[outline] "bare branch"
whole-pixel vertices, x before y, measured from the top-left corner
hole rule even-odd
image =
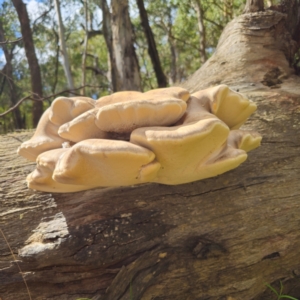
[[[187,40],[184,40],[174,36],[175,35],[170,34],[170,36],[172,39],[182,43],[187,46],[196,50],[199,52],[199,47],[196,46],[187,42],[185,41]]]
[[[204,20],[211,23],[217,27],[218,27],[219,30],[223,30],[224,28],[224,26],[206,17],[203,17]]]
[[[13,106],[6,111],[0,114],[0,117],[2,117],[8,114],[16,109],[20,104],[26,100],[38,101],[38,102],[47,100],[48,99],[58,96],[65,93],[70,93],[74,95],[81,95],[73,91],[79,90],[83,88],[83,86],[78,87],[78,88],[70,90],[71,89],[64,90],[58,93],[50,95],[46,97],[43,97],[38,99],[34,98],[34,96],[38,97],[38,95],[34,93],[29,93],[31,94],[21,99]],[[89,85],[85,85],[85,87],[103,88],[103,86],[97,86]],[[106,86],[105,88],[107,88]]]
[[[8,40],[0,42],[0,45],[4,45],[17,43],[21,41],[22,40],[24,39],[22,37],[15,40],[11,41]]]
[[[32,94],[25,97],[18,101],[16,104],[6,111],[4,113],[0,114],[0,117],[2,117],[6,115],[16,109],[20,104],[26,100],[30,99],[36,101],[38,100],[32,98],[33,92]]]
[[[44,17],[50,12],[51,12],[51,10],[55,7],[51,5],[49,9],[43,12],[38,18],[34,20],[32,27],[32,29],[33,33],[36,29],[37,24],[38,20],[39,20]]]
[[[90,66],[86,66],[85,69],[87,70],[91,70],[97,75],[101,75],[105,77],[106,79],[107,77],[107,72],[103,70],[99,69],[101,68]]]

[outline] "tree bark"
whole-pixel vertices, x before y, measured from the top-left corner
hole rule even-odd
[[[166,25],[162,19],[160,24],[163,29],[167,35],[170,52],[171,59],[169,78],[169,84],[173,86],[176,82],[178,78],[177,73],[177,55],[176,42],[173,37],[172,32],[172,25],[173,27],[172,21],[171,8],[169,8],[167,14],[168,19],[168,23]]]
[[[135,51],[133,42],[134,42],[131,22],[130,20],[128,6],[128,0],[112,0],[111,2],[112,14],[111,18],[112,38],[112,49],[114,53],[116,67],[117,73],[117,91],[124,90],[135,90],[140,91],[142,90],[141,81],[139,70],[138,60]]]
[[[285,15],[272,11],[266,11],[259,14],[244,14],[228,24],[223,33],[215,53],[185,85],[191,92],[214,84],[225,83],[244,94],[257,103],[258,110],[243,128],[258,130],[263,136],[262,146],[249,154],[248,160],[238,168],[217,177],[182,185],[172,186],[149,184],[128,187],[96,189],[72,194],[52,194],[29,191],[24,184],[24,178],[35,166],[15,154],[15,150],[22,140],[27,140],[32,133],[23,133],[0,136],[0,155],[1,159],[0,188],[2,203],[0,210],[1,227],[18,261],[13,260],[9,249],[5,242],[0,243],[0,295],[4,300],[28,299],[25,285],[19,272],[18,264],[22,270],[33,299],[75,299],[81,297],[110,300],[123,299],[166,299],[183,300],[208,299],[213,300],[228,299],[259,300],[272,299],[274,294],[264,283],[275,285],[281,280],[284,286],[284,293],[299,298],[300,254],[300,195],[299,191],[300,169],[300,141],[299,137],[300,123],[299,98],[300,94],[300,78],[296,76],[290,66],[284,50],[289,41],[289,35],[284,35]],[[287,289],[296,284],[296,289]]]
[[[198,25],[199,33],[200,45],[199,50],[200,48],[200,59],[202,64],[204,64],[207,58],[206,53],[206,38],[204,22],[203,17],[203,12],[201,4],[201,0],[195,0],[194,2],[195,6],[196,14],[197,12]]]
[[[55,0],[54,2],[57,16],[58,26],[58,33],[59,37],[60,49],[61,57],[63,62],[63,66],[65,74],[68,83],[68,87],[71,91],[72,90],[74,89],[73,78],[72,79],[71,69],[68,56],[67,48],[65,43],[64,26],[62,20],[60,8],[60,4],[59,0]]]
[[[12,58],[12,54],[9,50],[7,46],[4,44],[2,44],[2,49],[4,53],[6,61],[5,72],[6,80],[8,87],[11,103],[13,105],[14,105],[18,102],[18,98],[15,84],[13,79],[13,75]],[[16,129],[20,129],[25,128],[25,125],[22,119],[21,113],[19,107],[17,107],[13,112],[14,122],[14,126]],[[1,19],[0,20],[0,42],[4,42],[6,41],[5,36],[5,34],[3,26]]]
[[[112,39],[111,20],[111,16],[108,5],[106,0],[100,0],[99,5],[102,11],[103,16],[102,29],[104,37],[108,51],[108,66],[109,72],[108,70],[110,84],[111,86],[110,87],[113,92],[117,92],[118,88],[117,71],[115,57],[112,44]]]
[[[247,0],[246,5],[244,11],[244,13],[248,13],[262,11],[264,10],[264,0]]]
[[[167,85],[167,79],[162,69],[160,60],[152,30],[149,24],[148,15],[144,5],[144,1],[142,0],[137,0],[137,5],[138,5],[141,22],[148,44],[148,53],[151,59],[152,64],[154,69],[158,85],[158,87],[166,87]]]
[[[178,78],[177,77],[177,54],[176,43],[171,35],[171,33],[172,32],[168,31],[168,41],[170,49],[171,59],[170,74],[169,81],[171,85],[175,85]]]
[[[224,18],[227,22],[233,18],[233,0],[223,0],[222,3],[223,1],[224,13]]]
[[[12,0],[14,6],[17,12],[20,24],[20,27],[23,39],[25,51],[27,59],[30,72],[31,80],[31,86],[33,97],[36,101],[33,102],[33,107],[32,111],[33,117],[33,125],[35,128],[43,112],[43,103],[37,100],[42,99],[43,93],[42,82],[39,63],[36,56],[35,49],[30,26],[30,23],[27,11],[26,6],[21,0]]]
[[[86,77],[86,63],[88,47],[88,31],[89,33],[88,22],[89,17],[88,14],[89,14],[88,9],[88,4],[87,0],[84,0],[83,3],[84,8],[85,26],[85,35],[83,44],[82,61],[82,83],[81,81],[82,87],[81,93],[84,97],[85,93]]]
[[[270,9],[286,14],[286,26],[293,39],[297,44],[296,48],[298,49],[300,46],[300,1],[298,0],[281,0],[280,4],[275,6],[271,6]]]

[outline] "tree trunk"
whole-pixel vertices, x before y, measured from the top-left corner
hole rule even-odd
[[[64,30],[64,26],[62,20],[60,8],[60,4],[59,0],[55,0],[54,2],[57,16],[58,26],[58,31],[60,47],[60,51],[63,64],[63,66],[66,78],[68,83],[68,87],[71,91],[72,90],[74,89],[73,78],[72,79],[71,69],[69,61],[68,54],[65,42]]]
[[[13,69],[11,59],[12,61],[12,54],[9,50],[7,46],[4,44],[2,44],[2,49],[4,53],[6,61],[5,69],[5,73],[6,81],[8,85],[9,94],[10,96],[11,104],[14,105],[18,102],[18,98],[15,83],[14,85],[13,74]],[[22,119],[21,113],[19,107],[17,107],[13,112],[14,122],[14,126],[16,129],[20,129],[25,128],[25,125]],[[0,20],[0,42],[4,42],[6,41],[5,37],[5,33],[3,27],[1,19]]]
[[[33,116],[33,125],[35,128],[43,112],[43,103],[38,100],[43,96],[42,82],[39,64],[36,56],[35,49],[30,26],[30,23],[27,11],[26,6],[21,0],[12,0],[14,6],[17,12],[20,24],[20,27],[23,39],[25,51],[29,67],[31,78],[31,87],[34,99],[38,101],[33,102],[33,108],[32,112]]]
[[[201,4],[201,0],[195,0],[194,2],[197,15],[198,23],[199,34],[200,44],[200,59],[202,64],[204,64],[207,58],[206,53],[206,39],[205,28],[203,18],[203,12]]]
[[[111,16],[108,5],[106,0],[100,0],[99,5],[102,11],[103,17],[102,28],[104,37],[108,51],[108,66],[109,72],[108,70],[110,85],[111,83],[111,90],[115,93],[118,89],[117,71],[115,57],[112,44],[112,39],[111,20]]]
[[[224,14],[224,20],[228,21],[227,22],[233,18],[233,0],[222,0],[223,4],[224,10],[223,8]]]
[[[299,191],[300,169],[300,141],[299,137],[300,123],[299,98],[300,94],[300,78],[294,75],[284,50],[290,41],[285,31],[285,16],[279,12],[266,11],[259,14],[244,14],[228,24],[221,37],[216,52],[185,85],[193,91],[215,84],[224,83],[241,92],[257,103],[258,110],[243,128],[258,130],[263,136],[262,146],[249,154],[248,160],[238,168],[217,177],[187,184],[172,186],[149,184],[128,187],[96,189],[72,194],[51,194],[28,191],[24,183],[24,178],[35,166],[15,154],[15,150],[22,140],[28,139],[31,133],[12,134],[0,137],[0,152],[2,170],[0,177],[2,205],[0,209],[1,227],[18,261],[13,261],[10,251],[4,240],[0,245],[0,297],[6,300],[29,299],[18,265],[22,270],[33,299],[76,299],[80,297],[109,300],[123,299],[166,299],[183,300],[208,299],[213,300],[228,299],[258,300],[273,299],[274,293],[264,285],[268,283],[276,288],[280,279],[284,286],[284,293],[299,298],[300,250],[300,195]]]
[[[162,69],[160,60],[152,30],[149,24],[149,22],[147,12],[144,5],[144,1],[142,0],[137,0],[137,5],[138,5],[141,22],[148,44],[148,51],[155,73],[158,85],[158,87],[166,87],[167,85],[167,79]]]
[[[114,53],[117,72],[117,91],[124,90],[134,90],[141,91],[141,80],[139,70],[138,60],[135,51],[133,43],[134,42],[131,22],[130,20],[128,8],[128,0],[111,0],[112,14],[111,18],[112,38],[112,48]]]
[[[170,51],[171,59],[170,72],[169,81],[170,85],[172,85],[176,84],[177,78],[177,51],[176,47],[175,42],[169,32],[168,34],[168,40]]]
[[[167,35],[169,47],[170,49],[171,61],[170,68],[169,81],[170,85],[174,85],[178,79],[177,76],[177,55],[176,42],[173,37],[172,32],[172,26],[173,28],[172,20],[171,9],[170,7],[167,13],[168,20],[168,24],[166,25],[163,21],[162,19],[161,24],[161,25]]]
[[[244,11],[244,13],[248,13],[262,11],[264,10],[264,0],[247,0],[246,5]]]
[[[88,45],[88,30],[89,32],[88,23],[88,18],[89,20],[88,13],[88,4],[87,0],[84,0],[83,3],[84,8],[85,26],[85,33],[83,45],[82,62],[82,86],[81,93],[84,97],[85,95],[86,76],[86,64]]]

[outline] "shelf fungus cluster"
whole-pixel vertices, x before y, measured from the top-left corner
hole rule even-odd
[[[256,105],[223,84],[190,94],[187,90],[177,87],[151,90],[145,93],[130,91],[119,92],[96,100],[85,97],[60,97],[54,100],[42,117],[32,138],[19,146],[18,153],[28,159],[37,163],[36,169],[27,178],[29,188],[49,192],[72,192],[99,187],[124,186],[153,182],[170,185],[181,184],[219,175],[236,167],[246,160],[248,151],[260,146],[261,136],[255,132],[239,130],[240,127],[256,109]]]

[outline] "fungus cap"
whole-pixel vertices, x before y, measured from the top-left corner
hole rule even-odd
[[[37,165],[35,170],[27,176],[27,186],[31,189],[48,192],[60,193],[65,192],[75,192],[88,189],[90,188],[90,186],[74,185],[66,184],[62,184],[53,180],[52,177],[56,164],[60,157],[64,155],[68,148],[59,148],[61,149],[56,149],[44,152],[38,156],[37,161]]]
[[[131,101],[136,101],[144,99],[154,98],[158,99],[160,98],[164,98],[168,97],[180,99],[184,101],[188,101],[190,94],[186,89],[179,87],[171,87],[167,88],[162,88],[150,90],[144,93],[136,91],[122,91],[111,94],[100,98],[96,101],[95,106],[99,108],[108,105],[118,103],[125,103]]]
[[[231,130],[228,139],[228,144],[235,148],[245,150],[243,151],[248,152],[255,149],[260,146],[260,145],[262,138],[260,134],[256,132],[252,131],[240,130]]]
[[[57,134],[59,126],[54,124],[49,120],[49,116],[51,112],[51,108],[48,108],[44,113],[41,118],[38,124],[35,132],[31,139],[21,144],[17,151],[19,155],[24,157],[31,161],[35,161],[38,155],[44,152],[52,149],[61,148],[63,143],[68,141]]]
[[[173,124],[181,118],[185,111],[187,106],[186,102],[179,99],[168,97],[170,98],[161,98],[157,99],[153,98],[133,101],[122,103],[117,103],[105,106],[98,110],[95,122],[96,124],[102,131],[123,133],[124,132],[130,132],[136,128],[150,126],[168,126]]]
[[[104,96],[100,98],[96,101],[95,106],[96,108],[100,108],[104,106],[113,104],[118,103],[122,103],[135,100],[138,99],[140,99],[143,94],[141,92],[135,91],[119,91],[121,92],[117,92],[110,95]]]
[[[155,161],[155,156],[152,151],[125,141],[90,139],[78,143],[68,150],[59,161],[54,171],[53,178],[55,181],[66,184],[74,184],[94,186],[119,186],[132,185],[150,181],[155,177],[161,165]]]
[[[241,94],[237,92],[231,90],[228,86],[224,85],[220,85],[218,86],[212,87],[196,92],[191,95],[199,99],[204,98],[208,98],[210,101],[211,112],[228,125],[230,129],[237,129],[243,124],[244,124],[249,117],[257,108],[256,104],[254,102],[250,101]]]
[[[64,124],[59,127],[58,134],[62,137],[76,143],[83,140],[95,138],[104,139],[108,138],[108,134],[97,127],[95,123],[95,118],[97,109],[92,109],[82,114],[75,118],[71,121]]]
[[[214,151],[218,151],[226,142],[229,133],[229,129],[226,124],[219,120],[211,118],[192,123],[167,128],[163,127],[155,127],[139,128],[133,131],[131,135],[130,141],[135,144],[149,149],[155,153],[157,161],[161,164],[161,168],[153,181],[155,182],[174,185],[199,180],[207,177],[211,177],[220,174],[211,173],[207,174],[203,177],[201,167]],[[229,162],[225,169],[230,171],[231,167]]]
[[[186,89],[179,87],[170,87],[168,88],[161,88],[150,90],[144,93],[145,96],[148,97],[150,96],[154,98],[161,98],[159,97],[165,98],[170,97],[180,99],[186,102],[189,98],[190,97],[190,93]]]
[[[51,111],[49,115],[49,118],[52,123],[59,126],[65,123],[70,121],[86,111],[91,109],[95,107],[95,102],[92,98],[84,97],[69,97],[71,98],[63,97],[58,97],[52,102],[51,107]]]

